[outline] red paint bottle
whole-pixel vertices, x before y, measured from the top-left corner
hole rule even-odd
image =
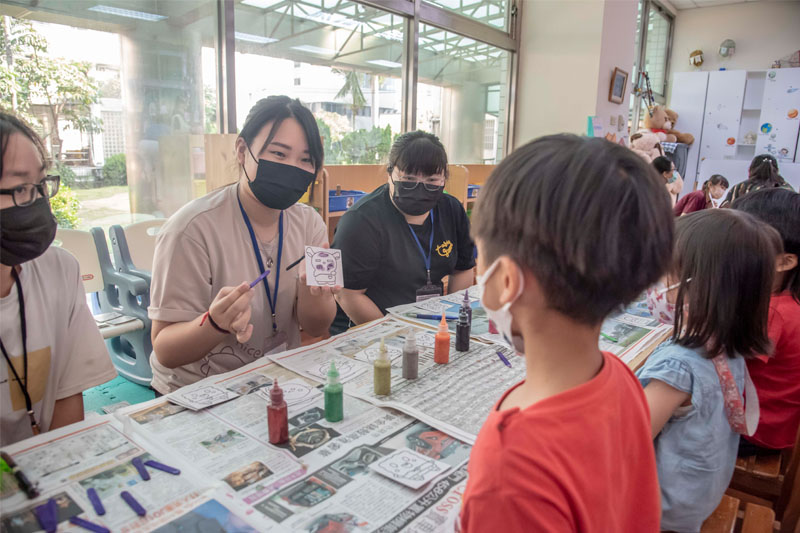
[[[268,420],[269,442],[272,444],[281,444],[288,441],[288,411],[286,402],[284,401],[283,390],[279,387],[277,378],[276,378],[271,389],[270,396],[270,404],[267,408]]]

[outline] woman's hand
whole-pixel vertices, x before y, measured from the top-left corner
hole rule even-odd
[[[253,326],[250,322],[251,314],[251,303],[253,292],[248,283],[244,282],[237,287],[222,287],[212,302],[209,308],[209,316],[220,328],[235,334],[238,342],[243,343],[249,340],[253,331]]]

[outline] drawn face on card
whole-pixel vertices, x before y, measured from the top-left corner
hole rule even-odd
[[[343,286],[343,277],[341,255],[341,251],[337,250],[306,246],[306,267],[307,285],[312,286]]]

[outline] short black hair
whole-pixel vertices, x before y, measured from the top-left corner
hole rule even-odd
[[[658,172],[669,172],[672,168],[673,163],[670,159],[665,156],[660,156],[653,159],[652,163]]]
[[[272,121],[273,125],[264,144],[264,148],[270,143],[285,118],[295,118],[299,123],[305,134],[309,149],[309,155],[316,173],[322,168],[324,160],[324,152],[320,134],[316,120],[311,112],[297,99],[292,99],[287,96],[277,96],[273,95],[258,101],[250,110],[239,135],[252,150],[251,144],[262,128]],[[263,148],[263,146],[254,153],[259,154]]]
[[[800,193],[780,188],[769,188],[756,191],[739,198],[731,204],[733,209],[746,212],[765,222],[777,230],[781,237],[783,245],[783,252],[797,255],[800,259]],[[800,304],[800,265],[786,275],[783,286],[780,290],[789,290],[796,301]]]
[[[675,324],[673,339],[677,344],[690,348],[701,348],[708,359],[724,352],[731,358],[738,356],[749,357],[772,352],[767,330],[769,304],[774,274],[776,245],[780,247],[780,239],[776,231],[767,224],[744,212],[727,209],[713,209],[695,212],[676,220],[676,238],[672,272],[680,282],[675,305]]]
[[[441,174],[447,177],[449,173],[447,155],[444,147],[439,139],[433,134],[421,131],[415,131],[399,135],[393,143],[388,158],[387,171],[390,175],[395,168],[409,175],[431,176]]]
[[[580,323],[596,325],[615,309],[632,301],[661,277],[670,264],[674,225],[671,205],[663,180],[648,163],[631,150],[603,139],[562,134],[542,137],[515,150],[495,168],[481,191],[473,216],[473,236],[484,244],[483,252],[489,262],[506,255],[535,275],[551,308]]]
[[[2,177],[4,166],[3,162],[9,141],[12,135],[17,133],[21,134],[30,140],[34,145],[41,158],[43,164],[46,166],[47,162],[46,153],[43,142],[40,137],[30,126],[17,116],[0,110],[0,177]]]

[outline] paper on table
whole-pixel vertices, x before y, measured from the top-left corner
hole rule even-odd
[[[306,246],[305,249],[305,261],[306,267],[307,285],[312,286],[336,286],[343,287],[343,275],[341,254],[340,250]]]
[[[227,401],[241,396],[238,393],[213,385],[208,384],[190,388],[183,388],[166,396],[169,401],[195,411],[201,410]]]
[[[372,470],[397,482],[414,489],[418,489],[450,468],[449,464],[431,458],[416,452],[409,450],[400,449],[370,464]]]
[[[297,379],[286,382],[279,381],[279,387],[283,390],[284,400],[289,408],[298,404],[309,402],[322,395],[322,392],[305,381],[300,379]],[[270,400],[270,393],[273,387],[257,389],[257,394],[269,402]]]

